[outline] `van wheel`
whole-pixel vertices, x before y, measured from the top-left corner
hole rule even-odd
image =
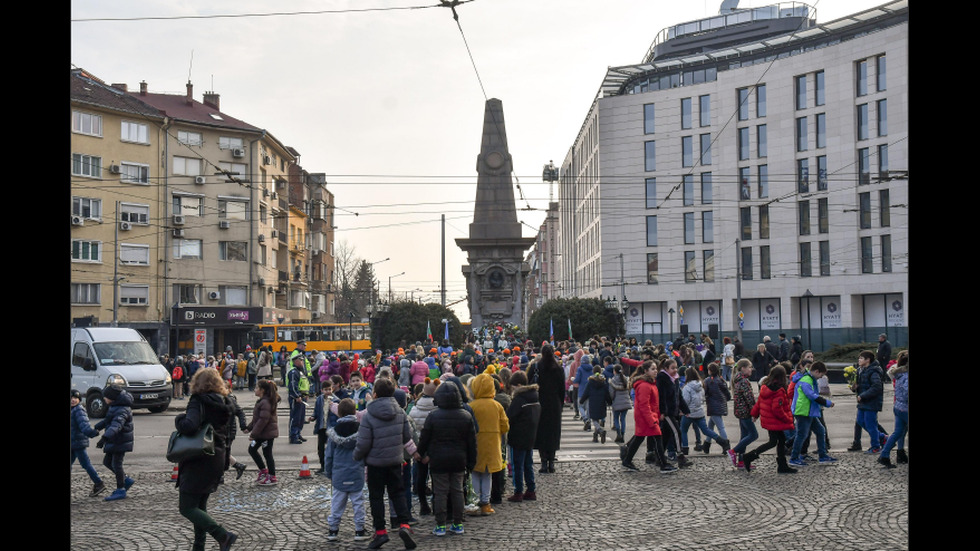
[[[103,397],[102,393],[98,391],[95,391],[87,395],[86,404],[87,414],[92,418],[102,418],[106,415],[108,407]]]

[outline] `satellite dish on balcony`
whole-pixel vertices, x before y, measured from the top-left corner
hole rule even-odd
[[[732,12],[736,10],[739,0],[723,0],[720,9],[720,14],[724,14]]]

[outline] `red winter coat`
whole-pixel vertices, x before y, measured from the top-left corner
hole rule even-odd
[[[791,401],[785,387],[779,387],[776,391],[767,386],[762,386],[758,400],[752,409],[751,414],[753,418],[761,418],[761,425],[763,429],[775,431],[794,429],[794,423],[791,408]]]
[[[659,394],[655,381],[645,377],[634,380],[633,387],[635,393],[634,416],[636,436],[654,436],[661,435],[660,423]]]

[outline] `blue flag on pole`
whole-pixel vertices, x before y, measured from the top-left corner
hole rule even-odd
[[[427,340],[431,341],[432,339],[432,334],[430,322],[427,319]]]
[[[550,319],[550,340],[553,346],[554,342],[554,334],[553,323],[553,319]]]
[[[573,340],[572,335],[572,328],[570,320],[570,317],[568,320],[568,327],[569,341],[571,341]]]
[[[447,320],[445,325],[444,338],[447,342],[449,339],[449,333],[448,320]]]

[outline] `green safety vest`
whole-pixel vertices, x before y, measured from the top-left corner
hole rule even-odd
[[[298,389],[300,393],[308,393],[310,389],[310,385],[309,378],[301,374],[298,381]],[[287,378],[289,372],[295,370],[295,366],[291,365],[287,372]]]

